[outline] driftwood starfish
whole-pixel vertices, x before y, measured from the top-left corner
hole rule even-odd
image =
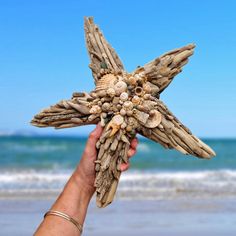
[[[182,67],[188,62],[188,57],[193,54],[194,45],[190,44],[184,47],[171,51],[148,63],[142,67],[138,67],[133,73],[127,73],[124,69],[123,64],[114,50],[108,43],[99,29],[94,23],[92,18],[85,18],[85,31],[87,47],[91,61],[90,67],[94,78],[96,87],[91,93],[81,92],[75,92],[70,100],[63,100],[51,107],[42,111],[34,117],[31,123],[36,126],[41,127],[46,127],[51,126],[59,129],[91,124],[101,123],[104,128],[102,135],[97,143],[98,153],[97,159],[95,163],[96,177],[95,184],[97,196],[97,206],[104,207],[111,203],[115,194],[120,176],[120,163],[128,163],[127,153],[130,144],[130,140],[138,133],[146,137],[159,143],[166,148],[173,148],[185,154],[189,154],[202,158],[209,158],[215,155],[214,151],[191,133],[168,109],[159,98],[160,93],[170,84],[176,74],[182,71]]]

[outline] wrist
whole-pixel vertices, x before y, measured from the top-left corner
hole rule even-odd
[[[86,195],[87,196],[91,199],[95,191],[95,188],[93,183],[91,183],[87,180],[85,175],[79,171],[76,170],[73,174],[71,178],[71,182],[72,180],[77,186],[77,187],[81,189],[81,191],[83,191]]]

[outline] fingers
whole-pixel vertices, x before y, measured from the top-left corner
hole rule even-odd
[[[123,163],[122,165],[121,163],[120,169],[122,172],[125,171],[129,169],[130,165],[129,163]]]
[[[132,140],[130,144],[130,148],[128,152],[128,156],[129,158],[135,155],[136,153],[136,149],[138,144],[138,140],[139,139],[136,138],[132,139]]]
[[[131,145],[130,143],[131,148],[136,149],[138,144],[138,140],[139,139],[135,138],[131,140]]]

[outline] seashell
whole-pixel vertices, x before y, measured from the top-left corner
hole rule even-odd
[[[147,82],[146,85],[147,87],[148,85],[151,89],[152,90],[146,93],[149,93],[155,96],[160,90],[158,86],[153,84],[154,83]]]
[[[133,103],[130,101],[125,101],[123,105],[124,108],[127,109],[131,110],[133,107]]]
[[[116,93],[114,88],[109,88],[107,89],[107,93],[110,97],[114,97]]]
[[[126,91],[127,89],[127,85],[124,81],[120,81],[118,82],[114,85],[114,88],[117,95],[120,95],[121,93]]]
[[[96,105],[92,106],[92,107],[89,112],[92,114],[96,114],[101,113],[101,107],[97,105]]]
[[[143,98],[146,100],[149,100],[151,96],[151,94],[144,94]]]
[[[159,111],[155,110],[151,110],[153,111],[150,111],[150,115],[146,122],[144,124],[145,127],[150,128],[154,128],[156,127],[161,123],[162,119],[162,115]]]
[[[120,99],[119,97],[114,97],[112,103],[113,105],[117,105],[119,103]]]
[[[128,100],[128,96],[129,97],[127,92],[123,92],[120,94],[120,98],[123,102],[124,101]]]
[[[153,101],[148,100],[144,100],[146,101],[143,101],[142,106],[143,104],[143,107],[149,110],[151,110],[155,109],[155,107],[157,103]],[[149,114],[151,115],[150,112]]]
[[[152,92],[152,88],[151,87],[148,83],[148,82],[143,85],[143,90],[147,93],[151,93]]]
[[[131,76],[128,81],[130,85],[136,85],[137,81],[137,78],[136,78],[132,76]]]
[[[128,124],[130,125],[134,125],[138,122],[137,121],[134,117],[129,117],[128,120]]]
[[[139,96],[135,95],[134,95],[131,101],[132,101],[133,104],[138,105],[139,104],[141,100]]]
[[[110,88],[114,87],[114,85],[117,81],[117,79],[115,75],[111,74],[106,74],[108,75],[104,75],[101,79],[98,80],[96,84],[96,88],[95,91],[104,90],[108,90],[106,89]]]
[[[126,110],[122,108],[120,111],[120,114],[123,116],[127,115],[126,114]]]
[[[126,112],[127,116],[132,116],[133,114],[133,110],[127,110]]]
[[[135,111],[133,115],[135,118],[143,124],[145,124],[147,121],[149,117],[149,114],[146,113],[138,110],[136,108]]]
[[[111,106],[110,103],[106,102],[102,104],[102,110],[104,111],[108,111],[109,110]]]
[[[116,106],[119,111],[122,107],[122,105],[121,104],[117,104],[117,106]]]
[[[110,133],[109,137],[113,136],[120,128],[122,123],[124,122],[124,118],[120,115],[115,115],[108,124],[106,130],[109,130],[110,128],[112,129]]]
[[[143,88],[139,86],[138,85],[135,89],[135,94],[139,96],[141,96],[143,92]]]
[[[107,113],[103,112],[101,113],[103,114],[101,114],[103,118],[106,118],[107,117]]]
[[[116,115],[113,117],[111,121],[115,124],[117,125],[121,125],[124,121],[124,119],[121,115],[117,114],[119,115]]]

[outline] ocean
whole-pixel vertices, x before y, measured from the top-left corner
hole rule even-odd
[[[139,139],[139,142],[137,154],[131,160],[131,166],[129,170],[122,174],[116,198],[138,200],[159,199],[200,198],[236,198],[236,139],[207,139],[203,140],[215,150],[217,156],[209,160],[204,160],[189,156],[184,155],[174,150],[167,150],[158,144],[146,139]],[[30,137],[11,136],[7,137],[0,137],[0,198],[34,197],[46,198],[51,195],[59,193],[79,161],[86,142],[86,138],[68,137]]]

